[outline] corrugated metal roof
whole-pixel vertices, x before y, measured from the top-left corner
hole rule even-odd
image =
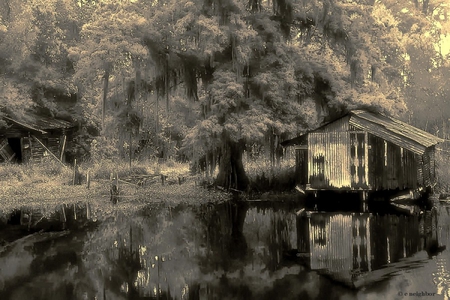
[[[418,154],[423,154],[426,148],[430,147],[444,141],[444,140],[433,135],[401,121],[384,115],[360,110],[350,112],[351,117],[349,123],[354,126],[362,129],[372,134]]]
[[[350,115],[349,124],[395,144],[413,152],[419,154],[423,154],[426,148],[433,146],[444,141],[444,140],[433,135],[401,121],[378,113],[374,113],[362,110],[356,110],[350,112],[345,116]],[[307,134],[285,141],[281,143],[283,147],[295,145],[303,144],[306,139]],[[315,132],[332,123],[332,122],[310,132]]]

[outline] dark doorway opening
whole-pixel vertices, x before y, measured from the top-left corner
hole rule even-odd
[[[8,138],[8,143],[10,147],[14,152],[15,154],[15,158],[14,156],[13,160],[19,163],[22,163],[22,154],[21,143],[21,139],[19,138]]]

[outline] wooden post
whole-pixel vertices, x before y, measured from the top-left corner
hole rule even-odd
[[[129,168],[131,171],[132,161],[132,129],[130,126],[129,141]],[[130,100],[129,100],[130,102],[132,101]],[[131,120],[130,123],[131,125]]]
[[[77,163],[76,159],[74,159],[74,163],[73,176],[73,185],[75,185],[76,179],[76,173]]]
[[[111,172],[112,181],[110,189],[111,198],[110,199],[113,204],[116,204],[117,202],[119,191],[119,182],[118,173],[116,172],[114,172],[114,176]]]
[[[63,223],[65,223],[67,220],[65,212],[64,204],[62,204],[61,207],[61,218],[60,218]]]
[[[30,162],[33,162],[33,157],[32,144],[32,140],[29,132],[28,134],[28,139],[30,150]]]
[[[61,217],[60,219],[63,224],[63,229],[67,228],[66,227],[66,224],[67,220],[64,206],[66,205],[62,204],[61,207]]]
[[[61,149],[60,158],[61,162],[63,162],[65,148],[67,136],[65,135],[64,134],[63,141]]]
[[[86,204],[86,214],[87,220],[90,220],[91,211],[90,210],[90,204],[88,201]]]
[[[89,190],[90,186],[90,172],[88,169],[87,174],[87,187]]]

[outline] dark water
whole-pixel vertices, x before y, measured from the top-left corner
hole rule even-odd
[[[4,227],[0,233],[0,299],[401,299],[408,298],[447,299],[450,295],[449,251],[442,246],[450,246],[450,206],[440,202],[432,209],[405,210],[400,208],[388,214],[377,213],[302,211],[300,203],[286,202],[224,203],[198,206],[182,205],[172,207],[162,204],[150,205],[134,216],[126,216],[117,209],[106,221],[86,222],[82,228],[68,225],[69,230],[35,233],[14,241],[7,237],[15,230],[21,230],[18,225]]]

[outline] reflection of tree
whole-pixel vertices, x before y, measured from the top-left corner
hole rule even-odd
[[[242,205],[230,203],[222,205],[215,213],[212,208],[207,218],[202,218],[209,222],[211,234],[215,234],[210,224],[216,224],[216,229],[222,232],[220,239],[216,237],[210,240],[218,241],[210,246],[218,251],[224,248],[226,238],[231,235],[232,230],[223,225],[224,223],[231,224],[234,219],[236,229],[240,229],[245,240],[246,250],[241,252],[239,257],[232,257],[230,253],[224,253],[225,258],[218,258],[212,255],[200,258],[200,262],[209,268],[203,268],[205,274],[203,287],[197,293],[201,298],[210,299],[218,298],[223,299],[273,299],[277,297],[267,298],[266,292],[273,289],[273,284],[279,279],[291,274],[298,274],[300,267],[296,265],[287,265],[283,258],[284,252],[292,249],[296,239],[295,228],[296,217],[292,209],[281,203],[272,203],[266,207],[262,204]],[[245,219],[243,224],[236,221],[243,220],[232,215],[233,209],[240,210],[239,215]],[[216,262],[222,259],[227,259],[227,269],[223,269],[221,264]],[[281,291],[277,296],[284,295]],[[219,222],[217,218],[223,218]]]
[[[247,243],[243,234],[243,230],[248,206],[245,202],[226,202],[213,206],[201,207],[198,211],[197,215],[205,232],[205,241],[206,259],[201,259],[200,263],[206,273],[209,270],[215,270],[219,265],[221,269],[227,271],[233,269],[233,260],[246,258],[247,250]]]
[[[248,203],[238,202],[228,202],[193,207],[185,206],[170,207],[165,205],[150,206],[139,215],[129,216],[118,214],[101,224],[96,232],[90,235],[85,246],[84,265],[87,276],[86,285],[94,289],[87,295],[101,299],[105,293],[107,298],[121,295],[128,298],[151,297],[162,299],[182,298],[197,299],[213,295],[233,299],[246,294],[249,298],[253,292],[266,288],[275,278],[281,278],[292,270],[281,265],[284,251],[292,249],[295,238],[295,214],[284,209],[249,207]],[[261,284],[262,277],[268,284]]]
[[[195,244],[195,239],[202,235],[198,231],[197,221],[189,208],[181,206],[173,207],[155,204],[146,208],[139,214],[128,216],[119,213],[102,223],[94,234],[89,237],[85,247],[84,264],[90,285],[95,287],[96,292],[92,296],[102,299],[104,295],[113,297],[121,294],[131,299],[139,299],[139,297],[154,297],[162,299],[180,298],[189,291],[187,287],[193,279],[198,278],[198,268],[195,260],[195,256],[198,250]]]

